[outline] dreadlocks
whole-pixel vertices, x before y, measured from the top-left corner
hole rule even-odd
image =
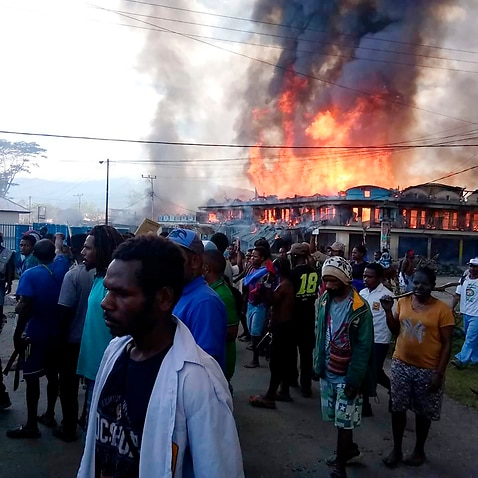
[[[122,235],[113,227],[105,225],[94,226],[88,234],[94,237],[94,244],[96,251],[96,273],[101,276],[104,276],[109,265],[112,260],[112,256],[114,251],[124,240]]]

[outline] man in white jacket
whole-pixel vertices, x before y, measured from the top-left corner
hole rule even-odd
[[[180,248],[168,240],[153,236],[142,236],[127,241],[116,249],[104,281],[108,293],[102,303],[106,323],[116,337],[106,349],[95,383],[84,452],[78,475],[82,478],[137,477],[146,478],[159,477],[234,478],[244,476],[241,452],[232,410],[232,401],[224,375],[218,363],[197,345],[187,327],[172,315],[173,308],[181,294],[184,280],[184,261]]]

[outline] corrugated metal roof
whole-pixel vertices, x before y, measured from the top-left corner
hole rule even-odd
[[[25,213],[29,213],[30,211],[24,207],[4,197],[0,197],[0,212],[8,212]]]

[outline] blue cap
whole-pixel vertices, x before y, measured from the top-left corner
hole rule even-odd
[[[201,255],[204,253],[204,246],[202,242],[198,236],[194,231],[187,229],[175,229],[171,231],[167,237],[172,241],[184,248],[191,251],[196,254]]]

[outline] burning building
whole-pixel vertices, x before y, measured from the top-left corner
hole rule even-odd
[[[334,195],[297,196],[281,199],[276,196],[262,196],[249,201],[236,201],[225,204],[211,203],[201,208],[204,221],[208,221],[215,229],[222,230],[231,238],[240,238],[244,248],[251,246],[258,237],[265,236],[272,244],[280,245],[310,239],[310,234],[318,232],[319,245],[327,246],[337,240],[346,244],[348,254],[354,246],[364,243],[370,252],[380,249],[381,239],[381,225],[383,221],[389,222],[391,227],[390,246],[392,258],[402,257],[409,248],[421,256],[432,257],[438,254],[440,262],[461,264],[478,255],[478,190],[469,193],[463,188],[441,184],[430,183],[410,187],[400,190],[367,185],[353,187]]]

